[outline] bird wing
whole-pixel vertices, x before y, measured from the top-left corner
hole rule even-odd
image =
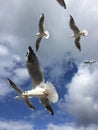
[[[27,96],[25,99],[24,97],[25,104],[32,110],[36,109],[35,108],[28,99]]]
[[[20,94],[22,93],[22,90],[18,88],[14,82],[8,78],[7,79],[7,80],[11,87],[14,89]]]
[[[38,59],[31,47],[29,45],[28,49],[27,56],[26,54],[27,58],[26,63],[29,74],[30,75],[33,82],[33,84],[34,88],[42,82],[43,82],[43,76],[39,63]]]
[[[54,115],[54,114],[53,110],[48,99],[44,97],[42,97],[39,99],[41,103],[46,110],[52,114],[50,115]]]
[[[38,37],[36,41],[36,51],[38,51],[40,44],[40,43],[42,39],[42,37]]]
[[[43,28],[44,20],[44,14],[42,14],[39,21],[39,32],[42,33],[44,32],[44,26]]]
[[[72,30],[73,30],[74,34],[76,34],[80,32],[79,28],[77,27],[74,20],[72,16],[70,15],[69,25]]]
[[[65,0],[55,0],[63,7],[65,8],[63,9],[66,9],[66,5],[64,1]]]
[[[81,51],[80,41],[80,37],[81,36],[75,38],[75,44],[77,48]]]
[[[87,61],[84,61],[84,63],[89,64],[91,62]]]
[[[8,82],[12,88],[16,90],[19,94],[22,94],[22,90],[18,88],[14,82],[8,78],[7,77]],[[35,108],[30,102],[28,98],[26,97],[22,100],[24,100],[26,105],[31,109],[34,110]]]

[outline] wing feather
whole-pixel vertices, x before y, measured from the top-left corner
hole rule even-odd
[[[40,43],[42,39],[42,37],[38,37],[36,41],[36,51],[38,51],[40,44]]]
[[[16,90],[19,94],[22,94],[22,90],[16,86],[16,85],[13,81],[8,78],[7,77],[8,82],[12,88]],[[30,102],[28,98],[26,97],[23,99],[25,103],[30,109],[34,110],[35,108]]]
[[[41,103],[46,110],[52,114],[50,115],[54,115],[54,114],[53,110],[48,99],[44,97],[42,97],[39,99]]]
[[[70,14],[70,18],[69,25],[72,30],[73,30],[74,34],[76,34],[80,32],[79,28],[77,27],[74,20],[72,16]]]
[[[27,54],[27,58],[26,63],[29,74],[30,75],[33,82],[33,86],[35,87],[41,83],[42,81],[43,83],[43,76],[39,63],[38,59],[31,47],[29,45],[28,49],[29,51]]]
[[[81,51],[80,41],[80,37],[81,36],[75,38],[75,44],[77,48]]]
[[[44,26],[43,28],[44,22],[44,14],[42,14],[39,21],[39,32],[42,33],[44,32]]]
[[[65,9],[66,9],[66,5],[64,1],[65,0],[55,0]]]

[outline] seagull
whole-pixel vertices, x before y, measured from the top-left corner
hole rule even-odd
[[[84,61],[85,64],[89,64],[92,65],[94,63],[98,62],[98,61],[92,60],[90,61]]]
[[[66,5],[64,1],[65,0],[55,0],[65,9],[66,9]]]
[[[76,38],[75,39],[75,44],[77,48],[81,51],[80,40],[81,36],[86,36],[88,34],[87,30],[80,31],[78,27],[76,25],[74,20],[72,16],[70,15],[69,25],[72,30],[73,30],[74,34],[72,34],[72,37]]]
[[[40,44],[41,41],[43,37],[47,39],[49,38],[49,32],[48,31],[44,31],[44,15],[43,13],[40,17],[39,24],[39,32],[36,34],[38,38],[37,37],[36,44],[36,51],[38,51]]]
[[[7,80],[11,87],[16,90],[19,94],[20,95],[23,93],[21,89],[19,89],[13,81],[8,78],[7,79]],[[36,109],[35,108],[31,103],[27,97],[26,97],[24,98],[23,98],[25,102],[26,105],[32,110]],[[15,98],[17,99],[19,97],[16,96]]]
[[[52,108],[50,103],[53,102],[51,103],[56,103],[58,100],[58,95],[54,86],[52,83],[47,81],[48,82],[44,82],[43,74],[42,73],[39,63],[38,59],[31,47],[29,45],[28,50],[28,51],[26,55],[26,63],[28,71],[33,83],[33,88],[31,90],[25,91],[23,92],[17,89],[15,85],[14,85],[10,85],[14,87],[19,94],[19,95],[15,97],[18,99],[25,99],[30,98],[37,97],[45,109],[52,115],[54,115],[54,112]],[[9,83],[11,84],[11,82]]]

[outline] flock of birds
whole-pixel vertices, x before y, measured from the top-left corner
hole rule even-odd
[[[32,80],[33,86],[34,87],[30,90],[26,91],[22,91],[11,79],[7,78],[7,80],[11,87],[16,90],[19,95],[14,98],[19,99],[23,99],[25,103],[29,108],[33,110],[35,109],[34,105],[30,102],[29,98],[36,97],[37,97],[45,109],[53,115],[54,115],[54,113],[53,108],[52,108],[50,103],[56,103],[58,100],[58,94],[54,86],[51,82],[46,82],[44,81],[44,77],[40,67],[38,59],[35,53],[31,47],[30,45],[28,48],[28,50],[26,56],[26,64],[28,71],[29,74]],[[81,51],[80,40],[81,36],[84,36],[88,34],[88,32],[86,30],[80,31],[81,30],[77,27],[75,22],[72,16],[70,15],[69,25],[71,29],[74,33],[72,36],[75,40],[74,41],[77,48]],[[35,46],[36,48],[36,52],[37,52],[40,46],[41,41],[43,37],[47,39],[48,37],[49,39],[49,32],[44,30],[44,14],[42,14],[39,20],[39,32],[35,35],[37,35],[37,38]],[[65,9],[66,9],[66,5],[64,1],[65,0],[55,0]],[[88,64],[92,64],[98,62],[96,61],[86,61],[83,63]]]

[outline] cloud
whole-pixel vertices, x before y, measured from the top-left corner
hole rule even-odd
[[[49,124],[47,127],[47,130],[97,130],[98,128],[98,126],[96,125],[90,125],[86,127],[84,126],[79,126],[81,127],[76,126],[73,122],[72,124],[70,123],[66,124],[68,123],[60,125]]]
[[[19,121],[5,120],[0,119],[0,130],[12,130],[10,129],[17,130],[26,130],[24,129],[29,130],[33,130],[33,125],[32,124],[25,121],[19,120]]]
[[[86,124],[97,123],[98,121],[98,89],[98,78],[97,80],[98,74],[98,68],[97,70],[98,64],[90,66],[87,66],[82,64],[82,65],[79,66],[78,71],[72,79],[71,84],[70,82],[67,86],[68,91],[66,95],[65,93],[65,101],[61,104],[63,104],[63,109],[67,110],[67,112],[73,115],[76,119],[79,124]]]

